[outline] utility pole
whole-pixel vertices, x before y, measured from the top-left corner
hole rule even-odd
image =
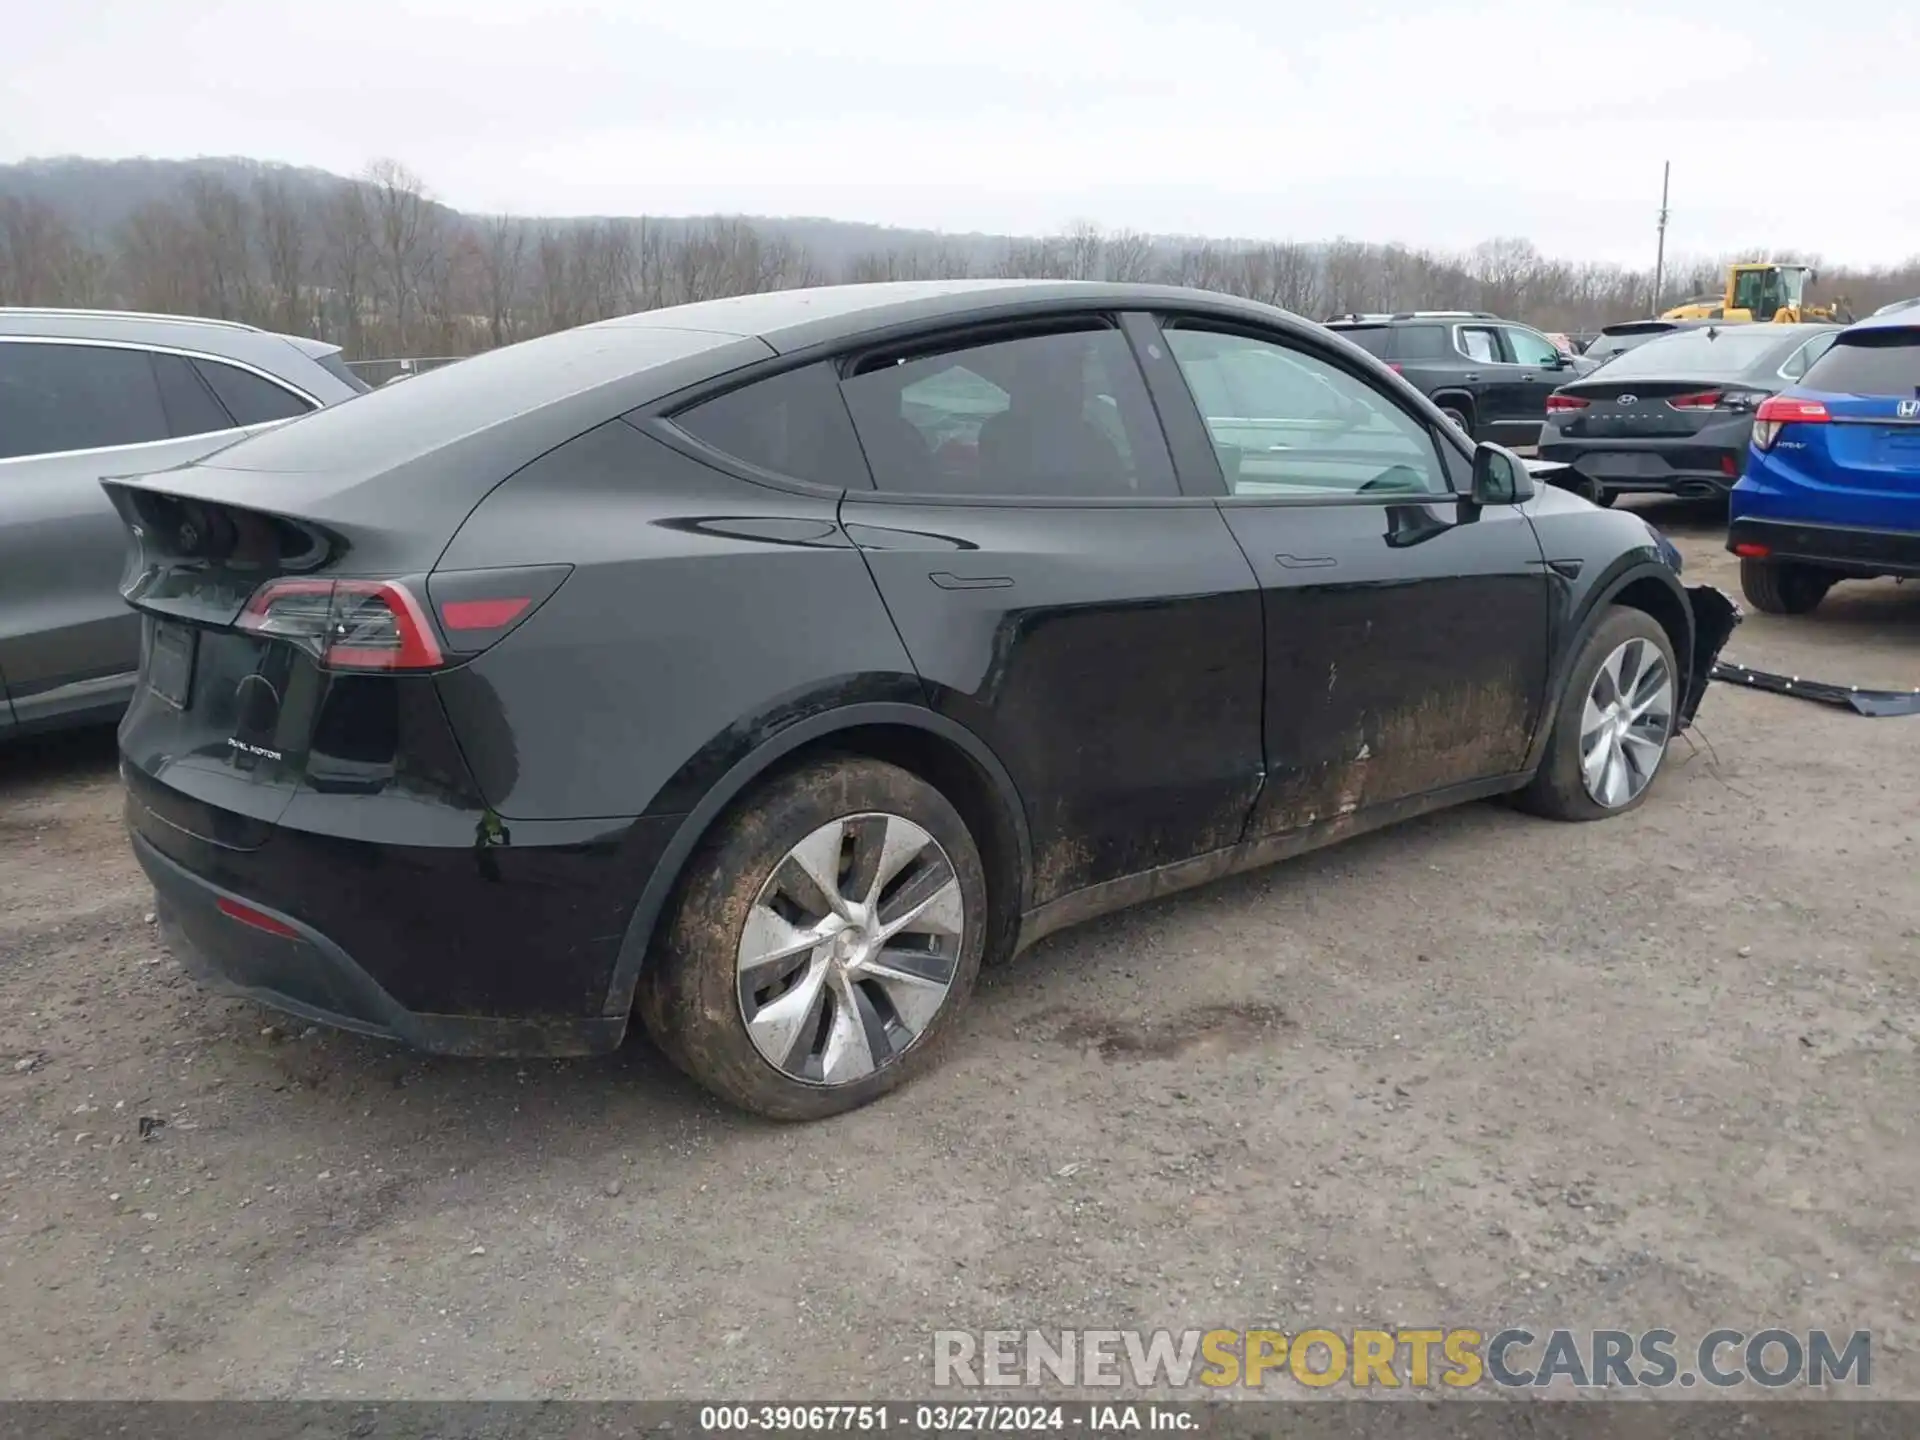
[[[1658,216],[1658,243],[1653,292],[1652,314],[1658,317],[1663,289],[1664,263],[1664,243],[1669,211],[1668,201],[1671,164],[1669,160],[1663,166],[1662,200]]]

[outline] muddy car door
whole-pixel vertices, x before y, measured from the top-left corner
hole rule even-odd
[[[1465,455],[1428,421],[1343,357],[1301,336],[1236,329],[1203,317],[1166,316],[1147,366],[1163,414],[1181,405],[1199,410],[1205,458],[1219,474],[1221,510],[1261,581],[1266,623],[1265,783],[1248,836],[1269,835],[1457,787],[1470,787],[1521,770],[1541,711],[1547,668],[1547,588],[1541,551],[1527,518],[1512,507],[1472,507],[1454,491],[1470,479]]]
[[[1262,607],[1254,578],[1211,498],[1183,496],[1127,338],[1110,317],[1080,316],[1004,329],[942,334],[847,359],[843,390],[875,481],[872,492],[849,491],[841,505],[841,523],[865,558],[935,708],[986,741],[1021,793],[1033,849],[1033,905],[1237,843],[1261,780]]]

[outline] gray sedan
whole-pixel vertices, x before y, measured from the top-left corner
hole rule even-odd
[[[0,308],[0,734],[117,719],[131,694],[139,662],[140,624],[117,593],[129,546],[125,530],[99,483],[103,477],[165,470],[197,459],[248,434],[352,397],[366,389],[339,359],[339,347],[232,323],[120,312]]]
[[[1724,497],[1744,471],[1755,411],[1763,400],[1794,383],[1844,326],[1833,324],[1773,324],[1735,323],[1676,330],[1614,356],[1590,375],[1564,385],[1549,396],[1538,452],[1540,460],[1572,466],[1572,475],[1556,482],[1581,491],[1605,505],[1622,493],[1672,494],[1687,497]]]

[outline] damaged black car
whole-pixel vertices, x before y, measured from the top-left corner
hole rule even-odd
[[[106,484],[135,542],[123,594],[145,620],[142,681],[120,735],[132,845],[155,886],[165,935],[202,980],[305,1017],[451,1054],[570,1054],[615,1048],[636,1014],[669,1057],[719,1096],[770,1117],[816,1118],[872,1101],[928,1065],[957,1023],[980,968],[1064,925],[1438,808],[1498,794],[1559,820],[1617,817],[1647,801],[1671,739],[1691,721],[1736,611],[1716,592],[1686,588],[1674,549],[1644,522],[1536,483],[1512,452],[1466,440],[1421,393],[1358,347],[1282,311],[1209,293],[1142,286],[995,281],[864,285],[740,297],[608,321],[471,358],[164,473]]]

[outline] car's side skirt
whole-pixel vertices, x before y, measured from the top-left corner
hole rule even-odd
[[[1441,809],[1517,790],[1533,778],[1530,771],[1455,785],[1219,849],[1192,858],[1076,891],[1023,914],[1015,946],[1015,953],[1058,931],[1151,900],[1187,890],[1226,876],[1260,868],[1358,835]]]

